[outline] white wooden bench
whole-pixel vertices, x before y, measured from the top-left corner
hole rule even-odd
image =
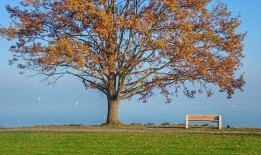
[[[185,128],[188,129],[188,125],[189,121],[197,122],[200,121],[207,122],[205,121],[217,122],[218,126],[218,129],[222,129],[222,117],[221,115],[211,114],[187,114],[186,117]]]

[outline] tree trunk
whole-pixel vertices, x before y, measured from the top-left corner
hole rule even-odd
[[[107,120],[106,124],[120,124],[120,122],[118,116],[118,112],[119,104],[120,100],[118,99],[116,99],[108,97],[108,109]]]

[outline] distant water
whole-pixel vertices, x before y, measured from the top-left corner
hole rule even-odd
[[[261,113],[256,111],[252,112],[246,111],[239,111],[241,112],[233,113],[218,113],[222,115],[222,121],[223,127],[226,127],[227,125],[231,125],[234,127],[253,128],[261,128],[261,122],[260,117],[261,119]],[[159,118],[155,116],[154,118],[149,118],[151,119],[144,117],[147,119],[141,118],[136,118],[136,121],[137,122],[141,123],[146,124],[151,122],[159,125],[164,122],[169,122],[173,124],[180,124],[184,123],[186,114],[185,113],[182,115],[180,115],[174,118]],[[201,122],[199,122],[195,122],[194,124],[202,125],[207,123],[212,125],[216,125],[216,123],[206,122],[199,123]],[[131,123],[135,122],[135,121],[132,120],[124,117],[123,122],[130,123]]]
[[[0,126],[13,127],[29,126],[42,125],[65,125],[74,124],[95,125],[99,125],[105,122],[105,119],[103,115],[96,115],[90,116],[92,115],[70,114],[62,114],[58,115],[52,114],[50,115],[18,115],[8,116],[0,115]],[[230,125],[234,127],[260,128],[261,128],[261,122],[260,120],[261,116],[260,112],[252,112],[243,111],[236,113],[222,113],[223,123],[223,127]],[[121,113],[120,118],[121,122],[126,124],[137,123],[147,124],[148,123],[154,123],[159,125],[164,122],[169,122],[173,124],[177,124],[184,123],[185,115],[178,115],[174,118],[153,116],[154,115],[145,115],[142,118],[141,115],[130,115],[128,116]],[[195,123],[200,125],[201,123]]]
[[[237,105],[219,102],[217,103],[205,103],[205,100],[201,102],[189,103],[193,101],[183,99],[179,102],[177,101],[172,104],[166,104],[159,102],[154,98],[155,103],[151,103],[143,104],[135,101],[131,102],[121,102],[119,109],[119,117],[121,122],[126,124],[137,123],[147,124],[148,123],[152,123],[160,125],[161,123],[168,122],[172,124],[179,124],[184,123],[186,114],[222,114],[223,126],[231,125],[234,127],[261,128],[261,111],[259,103],[237,104]],[[25,104],[19,103],[7,103],[9,104],[0,103],[0,126],[13,127],[44,125],[67,125],[72,124],[95,125],[105,124],[107,112],[107,104],[104,102],[88,102],[78,101],[76,106],[74,101],[60,102],[42,102],[40,103],[29,103]]]

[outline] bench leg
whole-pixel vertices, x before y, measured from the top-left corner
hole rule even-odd
[[[185,123],[185,129],[188,129],[188,116],[186,114]]]
[[[219,116],[218,129],[222,129],[222,116],[221,115]]]

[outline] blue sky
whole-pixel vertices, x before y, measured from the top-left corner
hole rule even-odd
[[[86,91],[78,79],[69,76],[62,79],[54,86],[48,86],[44,83],[40,83],[41,78],[37,77],[31,78],[27,78],[19,74],[17,67],[8,65],[8,60],[11,59],[11,54],[8,49],[12,43],[0,38],[0,69],[1,73],[0,80],[0,125],[9,125],[18,126],[14,124],[23,125],[30,121],[40,123],[36,120],[40,120],[44,123],[57,123],[61,119],[65,123],[83,123],[81,124],[104,123],[102,116],[106,116],[106,111],[107,105],[105,96],[96,91]],[[173,103],[169,104],[164,104],[165,99],[160,96],[156,96],[151,99],[145,104],[141,104],[135,97],[130,101],[122,101],[119,110],[120,120],[126,123],[139,122],[143,123],[154,122],[168,122],[178,123],[182,122],[186,113],[219,113],[224,114],[226,123],[231,123],[231,119],[235,121],[239,118],[256,113],[261,113],[261,81],[261,54],[260,50],[261,42],[261,0],[221,0],[228,4],[228,8],[232,11],[234,15],[241,14],[243,23],[238,30],[240,32],[248,32],[247,36],[244,42],[244,53],[245,57],[243,61],[244,66],[239,73],[245,73],[246,84],[244,88],[244,93],[236,92],[232,99],[226,100],[226,94],[216,92],[213,97],[209,98],[202,96],[198,96],[194,99],[188,99],[181,95],[173,98]],[[0,24],[5,25],[9,23],[9,16],[5,11],[4,6],[9,3],[16,3],[16,1],[5,1],[1,0],[0,7]],[[261,127],[260,121],[256,121],[254,126]],[[76,101],[78,104],[77,108],[75,105]],[[41,96],[41,101],[37,100]]]

